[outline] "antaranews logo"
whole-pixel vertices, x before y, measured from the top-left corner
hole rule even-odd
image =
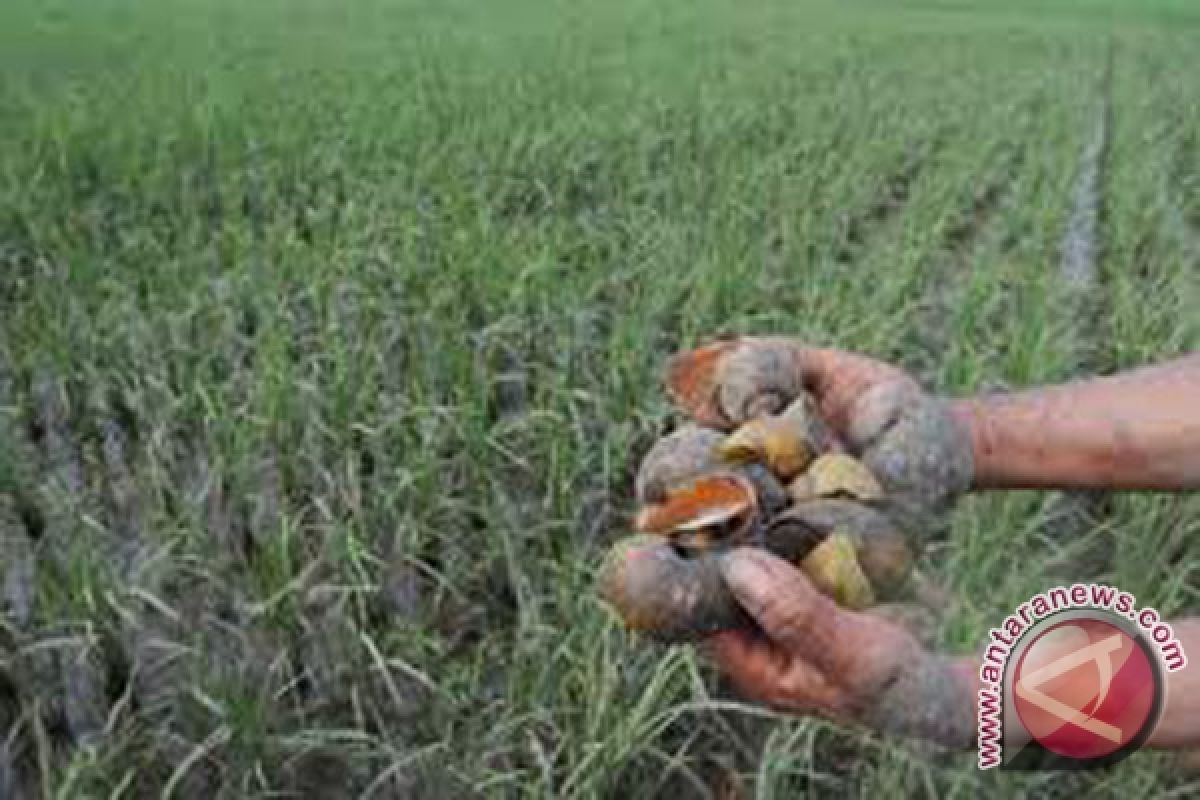
[[[980,768],[1088,768],[1115,763],[1143,745],[1158,723],[1165,698],[1165,674],[1186,667],[1187,657],[1169,625],[1151,608],[1138,609],[1133,594],[1095,583],[1056,587],[1033,597],[1005,619],[1002,626],[991,630],[979,673],[978,722]]]

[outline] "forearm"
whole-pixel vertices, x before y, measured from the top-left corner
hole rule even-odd
[[[952,401],[951,410],[969,430],[974,450],[975,488],[1093,488],[1179,490],[1200,488],[1200,353],[1161,365],[1113,376],[1029,391]]]
[[[1200,746],[1200,618],[1193,617],[1176,621],[1173,625],[1175,634],[1184,653],[1188,658],[1188,663],[1182,670],[1167,673],[1164,710],[1160,722],[1148,743],[1151,747],[1166,749]]]

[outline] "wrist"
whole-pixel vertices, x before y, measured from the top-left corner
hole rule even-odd
[[[947,402],[950,413],[967,434],[974,464],[973,489],[1049,488],[1064,489],[1106,488],[1136,483],[1120,473],[1140,475],[1146,474],[1145,460],[1113,420],[1077,416],[1077,402],[1066,389],[1058,389],[954,399]]]
[[[976,681],[972,659],[946,657],[917,649],[911,658],[907,658],[876,698],[863,722],[883,734],[928,741],[950,750],[967,750],[974,746],[977,734],[975,706]]]
[[[945,401],[947,410],[950,416],[963,432],[969,448],[973,469],[971,489],[988,486],[990,471],[989,457],[991,453],[989,418],[984,404],[976,398],[949,398]]]

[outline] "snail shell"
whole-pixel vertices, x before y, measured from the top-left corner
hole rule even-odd
[[[720,573],[717,555],[712,554],[691,558],[682,557],[663,537],[642,534],[626,538],[616,543],[601,568],[599,582],[601,595],[618,613],[629,628],[665,642],[695,641],[718,631],[750,627],[750,620],[727,588]]]

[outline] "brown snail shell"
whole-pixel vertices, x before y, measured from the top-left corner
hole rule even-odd
[[[800,567],[818,589],[832,598],[841,606],[856,610],[867,608],[876,602],[870,581],[860,563],[855,541],[848,534],[835,530],[816,546],[800,563]]]
[[[794,479],[788,487],[788,493],[795,502],[803,502],[817,498],[846,497],[867,502],[879,501],[884,497],[883,487],[868,467],[856,458],[844,453],[826,453],[813,461],[805,472]]]
[[[786,482],[806,468],[816,454],[810,443],[783,418],[776,416],[766,416],[752,420],[739,428],[720,444],[718,451],[723,462],[733,464],[761,463],[766,465],[774,475]]]
[[[817,412],[815,403],[808,393],[802,392],[781,414],[759,416],[742,425],[721,443],[718,449],[721,459],[726,462],[740,464],[758,462],[766,465],[776,477],[786,482],[791,480],[807,468],[820,453],[832,446],[833,437]]]
[[[719,631],[749,627],[751,622],[724,584],[716,554],[692,558],[684,558],[662,537],[642,534],[616,542],[601,568],[599,582],[601,595],[618,613],[629,628],[665,642],[695,641]]]
[[[668,362],[665,382],[668,393],[676,405],[702,424],[716,428],[730,428],[729,420],[720,407],[718,397],[719,371],[722,360],[738,348],[738,339],[723,339],[675,355]]]
[[[860,565],[876,594],[885,598],[894,597],[906,587],[913,572],[913,556],[904,536],[886,515],[875,509],[858,502],[841,498],[820,498],[795,505],[780,517],[790,520],[791,526],[804,525],[826,536],[836,532],[844,533],[854,543]]]
[[[743,534],[753,522],[757,508],[757,497],[754,485],[747,478],[732,472],[726,471],[705,475],[670,490],[662,502],[644,507],[635,517],[635,526],[639,532],[668,535],[673,533],[695,531],[729,525],[732,535]]]
[[[641,464],[635,482],[635,490],[640,503],[658,503],[664,500],[669,490],[721,467],[715,452],[724,436],[719,432],[689,424],[683,426],[659,440],[646,455]]]

